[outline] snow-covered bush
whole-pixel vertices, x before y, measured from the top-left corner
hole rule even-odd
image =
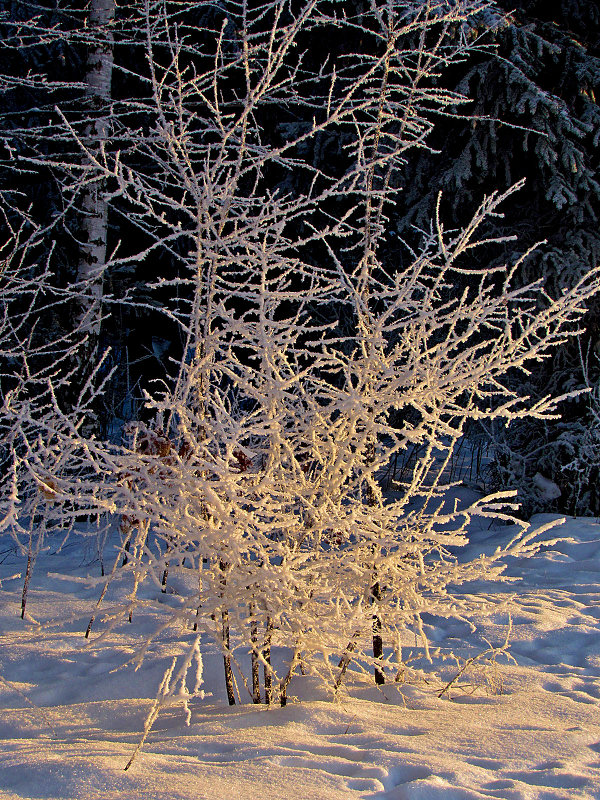
[[[132,7],[149,70],[139,75],[140,95],[120,120],[122,149],[108,145],[88,155],[80,180],[100,174],[116,210],[138,228],[140,247],[129,242],[112,256],[112,266],[169,256],[172,271],[154,288],[166,320],[180,332],[182,346],[171,375],[147,394],[147,417],[129,425],[121,446],[84,434],[83,418],[62,415],[59,404],[23,429],[21,446],[31,472],[66,518],[88,512],[118,515],[124,547],[108,580],[131,581],[127,601],[109,615],[115,625],[144,606],[139,587],[154,582],[158,592],[176,576],[181,597],[167,623],[208,634],[222,648],[230,703],[234,701],[233,670],[246,682],[251,698],[261,700],[258,666],[264,666],[264,698],[284,697],[297,667],[316,675],[335,693],[350,664],[374,668],[377,682],[402,670],[406,631],[413,631],[430,657],[421,614],[464,617],[487,606],[484,600],[454,590],[477,576],[501,577],[503,556],[536,550],[531,534],[518,537],[505,550],[470,562],[458,561],[454,550],[466,543],[465,528],[472,515],[497,513],[508,497],[500,494],[460,511],[444,506],[442,474],[468,419],[513,419],[550,413],[555,403],[548,397],[531,406],[505,385],[510,372],[523,369],[573,332],[597,281],[594,274],[541,307],[541,285],[513,289],[514,265],[490,270],[478,261],[479,229],[507,196],[487,197],[464,230],[444,231],[440,207],[421,248],[399,264],[384,260],[387,215],[394,201],[397,180],[410,149],[424,147],[436,114],[460,103],[463,98],[431,87],[437,72],[467,54],[470,44],[455,33],[482,2],[371,2],[346,15],[332,3],[176,4],[146,2]],[[421,453],[408,480],[384,498],[378,478],[392,457],[417,444]],[[327,49],[328,30],[346,28],[351,51]],[[270,659],[273,646],[288,648],[284,667]],[[251,655],[250,677],[237,660],[243,651]],[[332,159],[314,159],[316,148],[332,147]]]

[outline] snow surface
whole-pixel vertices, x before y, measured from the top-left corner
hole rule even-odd
[[[392,684],[379,689],[355,678],[348,685],[349,694],[334,704],[305,677],[296,677],[290,686],[290,703],[284,708],[240,704],[228,708],[222,678],[221,657],[212,646],[203,647],[206,697],[192,699],[190,726],[180,705],[163,710],[130,771],[123,770],[135,747],[166,667],[184,649],[185,631],[172,631],[151,646],[149,656],[137,672],[127,662],[161,617],[155,607],[100,642],[87,643],[83,635],[98,593],[84,584],[57,580],[53,573],[76,576],[98,573],[90,540],[72,538],[58,554],[49,549],[38,558],[28,602],[29,619],[24,623],[19,616],[22,579],[10,578],[23,568],[22,560],[6,549],[0,568],[0,676],[0,800],[23,798],[221,800],[434,800],[600,798],[600,523],[590,519],[567,520],[560,533],[568,539],[528,560],[513,559],[508,568],[520,583],[498,586],[480,584],[473,589],[515,594],[511,648],[516,664],[501,660],[484,671],[475,664],[463,674],[463,688],[452,687],[449,696],[439,697],[440,679],[418,685]],[[428,633],[435,646],[452,647],[467,658],[503,641],[507,627],[506,613],[480,622],[475,632],[458,620],[429,620]],[[508,526],[492,529],[472,529],[468,556],[496,547],[515,532]],[[551,516],[538,514],[533,523],[546,522]]]

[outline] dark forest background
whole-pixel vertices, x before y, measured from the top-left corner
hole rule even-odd
[[[68,290],[98,258],[98,242],[91,241],[90,219],[105,214],[107,253],[119,247],[119,266],[101,273],[102,320],[90,329],[85,356],[71,366],[71,378],[62,385],[63,402],[76,403],[80,386],[87,380],[91,353],[108,352],[98,376],[107,379],[102,395],[94,400],[92,422],[98,435],[119,440],[126,422],[144,417],[144,390],[182,357],[177,328],[152,310],[161,297],[148,292],[148,285],[174,273],[167,251],[138,263],[127,260],[145,234],[115,197],[100,210],[92,197],[67,191],[69,167],[79,163],[80,151],[65,125],[82,139],[95,136],[109,118],[105,146],[117,151],[133,147],[125,132],[148,124],[136,102],[147,88],[134,76],[143,70],[143,53],[131,23],[136,3],[100,4],[100,16],[92,17],[94,2],[0,2],[1,77],[0,188],[5,227],[29,238],[28,255],[37,264],[50,264],[54,288],[65,291],[66,301],[49,308],[30,336],[42,363],[53,363],[43,344],[68,339],[74,320],[83,318],[95,300],[70,298]],[[464,226],[485,194],[503,190],[525,177],[525,187],[511,197],[490,235],[516,237],[489,251],[489,266],[513,261],[539,242],[545,242],[523,261],[517,279],[525,284],[540,278],[552,298],[600,263],[600,180],[598,172],[600,149],[600,11],[595,0],[501,0],[496,9],[486,9],[472,24],[472,36],[483,36],[469,58],[440,77],[440,85],[465,95],[470,102],[441,117],[429,141],[432,150],[415,150],[397,184],[397,200],[390,216],[384,263],[401,264],[429,227],[440,191],[448,224]],[[528,376],[514,375],[520,392],[535,398],[585,389],[589,391],[562,403],[560,420],[519,420],[508,427],[471,424],[454,476],[481,483],[485,489],[517,488],[525,516],[542,509],[577,514],[600,514],[600,368],[600,324],[596,300],[584,320],[582,336],[563,345],[552,358],[535,365]],[[286,126],[306,124],[303,111],[273,105],[262,125],[274,143],[285,136]],[[180,4],[181,20],[202,28],[203,20],[225,14],[227,2]],[[312,163],[343,161],[343,142],[326,135],[313,141]],[[89,87],[95,59],[109,52],[114,60],[109,97],[102,88]],[[310,59],[311,48],[350,53],[353,44],[346,28],[337,35],[303,42]],[[15,367],[9,355],[2,355],[2,403],[9,397]],[[561,493],[544,491],[540,476],[556,485]],[[347,13],[360,11],[360,0],[349,0]]]

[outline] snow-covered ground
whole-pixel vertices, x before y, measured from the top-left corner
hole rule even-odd
[[[479,798],[564,798],[600,798],[600,524],[595,520],[567,520],[560,533],[569,539],[526,561],[512,560],[510,573],[523,579],[518,583],[482,590],[516,594],[510,651],[517,663],[503,661],[482,671],[477,662],[462,675],[464,686],[439,699],[440,680],[414,685],[396,683],[378,689],[365,683],[349,683],[350,696],[332,704],[306,677],[296,677],[290,686],[287,708],[226,704],[219,654],[208,644],[203,651],[206,698],[191,701],[191,724],[186,726],[183,708],[174,705],[161,713],[144,747],[129,771],[123,769],[134,749],[166,666],[182,650],[181,631],[173,631],[153,646],[140,670],[124,665],[156,622],[156,611],[140,616],[101,643],[89,644],[82,636],[99,591],[71,581],[59,581],[48,573],[84,576],[98,569],[82,539],[71,539],[60,553],[44,552],[38,559],[27,605],[32,619],[24,623],[19,616],[22,579],[8,579],[24,567],[21,560],[7,551],[0,567],[0,676],[0,800],[27,798],[206,800],[367,800],[463,800]],[[438,647],[450,646],[469,657],[504,639],[508,617],[500,614],[479,624],[474,634],[464,622],[429,620],[428,635]],[[512,535],[511,528],[480,529],[472,530],[469,556],[495,546]]]

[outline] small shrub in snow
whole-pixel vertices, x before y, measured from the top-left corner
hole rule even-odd
[[[537,360],[572,333],[597,282],[594,274],[540,309],[541,285],[513,288],[516,265],[490,270],[478,262],[479,229],[509,195],[487,197],[464,230],[445,231],[439,211],[419,250],[402,264],[384,263],[387,212],[394,200],[395,180],[411,148],[425,147],[433,116],[464,99],[434,88],[436,71],[468,53],[467,38],[452,36],[482,2],[373,2],[359,17],[345,17],[318,0],[292,5],[282,1],[219,13],[202,27],[174,23],[168,4],[141,3],[138,33],[144,32],[148,69],[134,119],[123,118],[130,148],[90,156],[115,206],[139,227],[142,247],[134,256],[112,256],[115,266],[169,252],[178,270],[155,287],[162,309],[184,343],[172,375],[147,396],[147,421],[133,424],[121,446],[84,434],[83,419],[61,414],[58,402],[41,418],[32,414],[20,429],[26,465],[41,486],[52,486],[54,504],[66,515],[111,514],[120,517],[123,546],[108,580],[129,580],[127,600],[111,612],[111,625],[124,622],[144,606],[139,587],[179,580],[181,597],[166,623],[209,636],[222,649],[229,701],[233,703],[235,674],[254,700],[284,699],[295,671],[311,672],[334,694],[351,668],[374,669],[377,682],[402,671],[407,630],[419,638],[427,660],[431,657],[422,614],[464,618],[489,609],[486,600],[457,588],[479,577],[502,578],[504,557],[536,552],[536,534],[522,532],[507,547],[469,562],[456,558],[473,515],[497,516],[510,494],[497,494],[461,510],[445,505],[442,475],[467,421],[543,416],[555,408],[551,398],[529,405],[508,387],[507,376]],[[391,496],[383,495],[378,477],[394,457],[415,446],[420,454],[410,474]],[[352,53],[300,53],[310,37],[326,36],[329,27],[346,26],[358,49]],[[313,151],[329,135],[341,148],[330,165],[315,166]],[[283,666],[272,657],[275,646],[287,653]],[[250,675],[239,662],[242,652],[251,656]],[[270,113],[279,113],[286,124],[267,124]],[[170,692],[168,674],[156,708]]]

